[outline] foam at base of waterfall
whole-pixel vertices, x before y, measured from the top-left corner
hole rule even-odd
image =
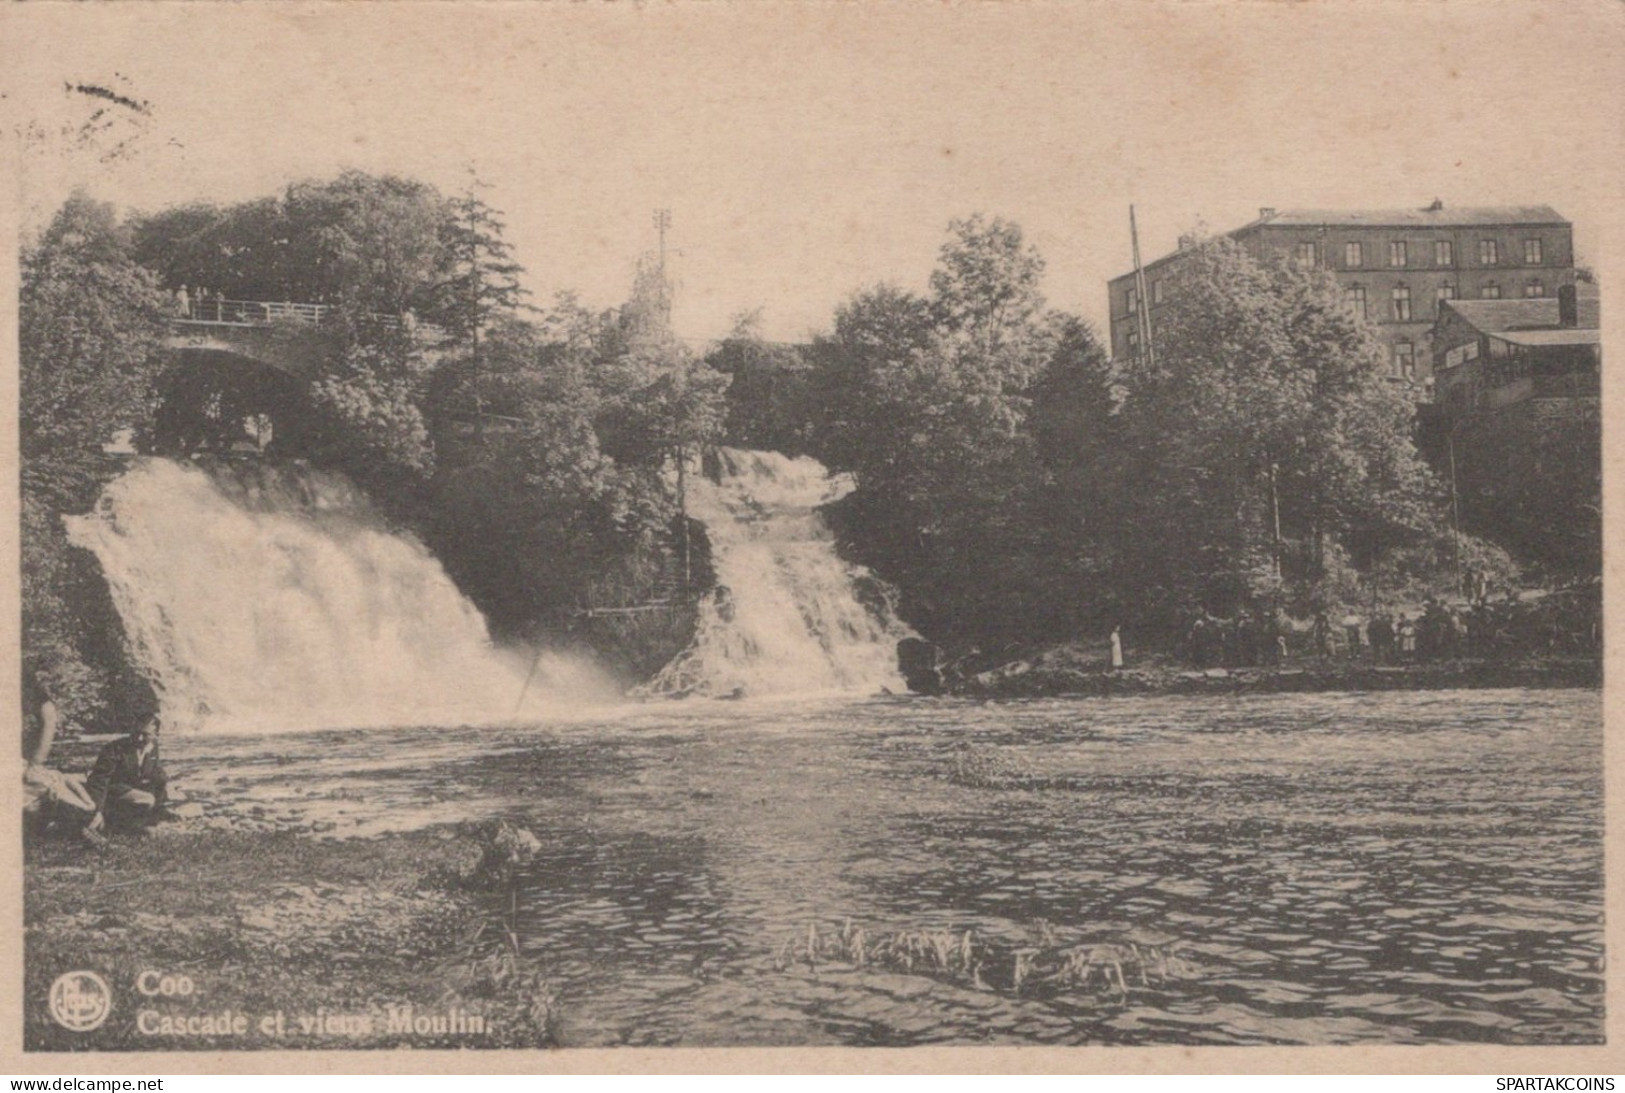
[[[896,618],[884,589],[864,568],[843,561],[836,552],[833,535],[816,509],[848,494],[854,486],[849,476],[832,475],[813,458],[724,448],[716,452],[717,477],[688,474],[688,512],[706,525],[717,583],[727,589],[726,607],[713,596],[702,602],[694,642],[641,690],[646,694],[663,695],[756,696],[835,692],[868,693],[902,689],[895,653],[897,641],[914,633]]]
[[[386,529],[356,487],[337,474],[258,463],[205,468],[163,459],[143,459],[107,487],[92,514],[64,519],[72,542],[95,553],[102,566],[137,662],[153,683],[166,726],[183,731],[288,731],[367,726],[483,723],[546,716],[564,703],[607,701],[616,691],[605,676],[574,657],[494,648],[483,618],[420,542]]]

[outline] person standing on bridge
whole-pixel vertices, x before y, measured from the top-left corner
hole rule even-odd
[[[181,318],[192,318],[191,299],[186,285],[182,284],[176,292],[176,300],[178,307],[178,313]]]

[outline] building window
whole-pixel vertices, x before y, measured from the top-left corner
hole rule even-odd
[[[1542,265],[1542,242],[1538,237],[1524,240],[1524,259],[1526,265]]]
[[[1498,245],[1496,240],[1490,239],[1480,240],[1479,250],[1480,264],[1488,266],[1498,264]]]
[[[1451,282],[1444,282],[1437,288],[1436,295],[1435,314],[1442,312],[1442,303],[1447,300],[1452,300],[1456,298],[1456,288]]]
[[[1391,241],[1389,247],[1389,266],[1394,267],[1403,267],[1407,265],[1407,244],[1403,241]]]
[[[1137,312],[1139,300],[1137,290],[1131,287],[1126,291],[1126,299],[1127,311],[1132,314]]]
[[[1411,308],[1411,294],[1408,286],[1398,285],[1392,291],[1393,317],[1395,321],[1404,322],[1410,321],[1412,317]]]
[[[1501,296],[1500,286],[1494,282],[1482,285],[1481,292],[1481,298],[1486,299],[1499,299]]]
[[[1345,303],[1357,317],[1364,319],[1368,317],[1367,300],[1367,291],[1365,287],[1360,285],[1349,286],[1345,293]]]
[[[1395,344],[1393,350],[1393,358],[1395,375],[1408,379],[1413,379],[1415,374],[1415,355],[1413,342],[1403,339]]]
[[[1156,280],[1152,285],[1153,304],[1158,305],[1163,304],[1165,297],[1165,282],[1161,280]]]
[[[1296,259],[1299,265],[1308,268],[1316,267],[1317,250],[1315,242],[1301,242],[1296,245]]]
[[[1449,267],[1454,265],[1453,242],[1449,240],[1437,240],[1434,245],[1435,255],[1435,262],[1437,266]]]
[[[1363,248],[1360,242],[1346,242],[1345,247],[1345,255],[1344,260],[1346,268],[1356,269],[1363,267]]]
[[[1532,280],[1526,284],[1525,295],[1529,298],[1540,298],[1546,295],[1543,282],[1539,280]]]
[[[1140,339],[1140,335],[1138,329],[1130,329],[1126,335],[1126,345],[1130,356],[1137,356],[1139,351]]]

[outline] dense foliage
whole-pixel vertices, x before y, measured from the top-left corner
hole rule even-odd
[[[1465,420],[1454,443],[1461,522],[1465,530],[1492,539],[1555,577],[1599,574],[1602,568],[1602,419],[1598,403],[1579,400],[1536,402]]]
[[[93,559],[68,543],[61,516],[86,512],[117,467],[102,451],[110,440],[148,428],[154,407],[153,384],[158,372],[166,300],[153,273],[132,261],[128,238],[111,207],[76,195],[65,204],[39,239],[22,252],[19,309],[19,417],[23,643],[31,662],[69,717],[92,718],[112,698],[140,702],[139,685],[126,670],[122,630]]]
[[[832,513],[845,550],[899,588],[904,616],[932,638],[966,644],[1063,640],[1121,625],[1172,639],[1190,612],[1267,605],[1302,612],[1439,589],[1463,564],[1506,579],[1512,565],[1497,547],[1448,534],[1446,493],[1411,443],[1415,392],[1386,374],[1368,329],[1344,309],[1330,280],[1286,265],[1260,264],[1224,240],[1198,245],[1172,273],[1156,325],[1156,360],[1111,361],[1085,321],[1048,308],[1039,289],[1045,263],[1013,222],[978,216],[952,222],[924,294],[882,284],[853,293],[811,345],[770,343],[751,314],[701,356],[670,330],[671,287],[658,263],[640,263],[623,307],[593,312],[568,295],[530,307],[498,213],[471,192],[450,198],[416,180],[348,173],[233,206],[185,205],[119,224],[111,209],[75,197],[24,256],[21,323],[25,639],[82,718],[123,686],[117,622],[89,559],[67,547],[60,516],[86,510],[112,469],[101,446],[123,430],[153,451],[215,450],[274,433],[268,454],[297,456],[355,477],[393,518],[423,537],[502,635],[576,634],[635,674],[652,671],[686,639],[683,610],[592,620],[585,610],[655,602],[708,577],[703,531],[683,516],[677,473],[718,442],[812,454],[860,484]],[[160,343],[181,286],[213,296],[328,304],[321,327],[271,329],[297,341],[305,366],[298,376],[264,365],[222,369],[195,357],[166,362]],[[1529,513],[1518,547],[1595,510],[1595,474],[1569,489],[1512,499]],[[1534,482],[1588,457],[1534,435],[1515,441]],[[1491,476],[1467,465],[1460,478],[1473,499],[1496,488]]]
[[[1369,331],[1346,311],[1332,282],[1286,265],[1258,264],[1225,240],[1197,247],[1170,281],[1170,300],[1158,313],[1156,360],[1109,362],[1086,323],[1045,309],[1037,288],[1043,263],[1013,224],[978,217],[953,223],[926,297],[884,285],[857,293],[838,310],[833,330],[810,349],[810,376],[785,368],[813,451],[834,467],[855,472],[861,487],[838,515],[856,554],[900,585],[908,618],[934,635],[971,641],[1050,640],[1122,624],[1172,637],[1192,612],[1268,605],[1306,612],[1369,598],[1384,575],[1391,589],[1425,587],[1441,578],[1443,492],[1411,442],[1415,392],[1386,375]],[[775,435],[797,437],[796,428],[776,424]]]
[[[1416,391],[1389,375],[1367,327],[1349,313],[1330,279],[1289,265],[1256,263],[1227,239],[1200,245],[1177,266],[1168,281],[1169,302],[1158,313],[1154,361],[1134,360],[1118,371],[1122,407],[1106,425],[1112,443],[1092,452],[1080,495],[1096,516],[1118,594],[1144,614],[1172,614],[1203,607],[1226,613],[1258,598],[1281,598],[1301,609],[1329,607],[1342,597],[1325,583],[1329,553],[1345,552],[1363,569],[1389,550],[1441,533],[1442,493],[1411,441]]]
[[[860,486],[839,512],[840,526],[855,555],[901,587],[910,620],[936,634],[1005,639],[1056,634],[1074,622],[1078,591],[1056,588],[1068,548],[1053,532],[1050,479],[1035,442],[1032,409],[1034,388],[1048,372],[1101,352],[1075,322],[1047,310],[1037,287],[1044,263],[1016,226],[1003,220],[974,217],[953,223],[925,297],[884,285],[858,293],[838,309],[833,331],[812,346],[813,388],[822,411],[812,428],[814,453],[835,469],[853,472]]]
[[[321,304],[392,314],[414,309],[428,319],[447,306],[439,291],[443,283],[456,279],[460,253],[450,244],[458,239],[452,206],[431,186],[408,179],[349,171],[332,180],[296,183],[280,194],[227,207],[199,203],[170,209],[138,219],[133,226],[135,260],[157,272],[165,286],[217,293],[231,299],[286,301]]]

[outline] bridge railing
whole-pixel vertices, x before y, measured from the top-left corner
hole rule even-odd
[[[291,302],[236,300],[218,298],[193,302],[177,314],[178,319],[185,321],[255,325],[288,320],[314,325],[321,323],[332,310],[329,305]]]
[[[321,325],[336,316],[339,310],[331,305],[283,301],[238,300],[218,298],[193,301],[175,316],[177,322],[219,325],[257,326],[283,322],[291,322],[309,325]],[[368,321],[391,329],[406,326],[414,333],[427,338],[442,339],[447,332],[436,324],[416,322],[398,315],[374,312],[368,314]]]

